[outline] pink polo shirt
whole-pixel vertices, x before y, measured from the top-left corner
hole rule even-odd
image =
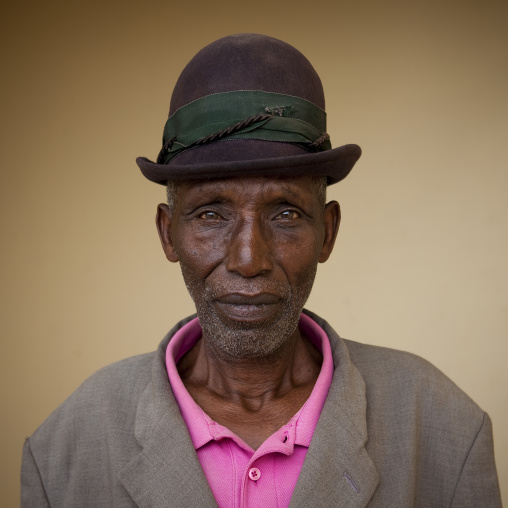
[[[322,353],[323,361],[320,373],[310,396],[302,407],[289,422],[268,438],[256,451],[227,428],[213,421],[194,401],[183,384],[175,366],[185,353],[190,350],[203,334],[197,317],[179,330],[170,341],[166,351],[166,368],[173,391],[205,475],[220,508],[248,508],[284,507],[288,506],[330,386],[333,374],[333,363],[329,339],[323,330],[310,318],[302,313],[299,324],[300,329]]]

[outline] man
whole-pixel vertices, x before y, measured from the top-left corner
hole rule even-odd
[[[197,315],[177,323],[154,354],[131,358],[101,370],[84,383],[26,442],[22,476],[22,506],[159,507],[245,506],[266,507],[292,506],[395,507],[501,507],[489,417],[442,374],[426,362],[410,354],[345,341],[322,319],[302,309],[310,292],[318,263],[329,259],[341,221],[338,203],[325,201],[326,186],[345,178],[360,155],[359,146],[348,145],[332,149],[326,131],[323,92],[319,78],[306,58],[288,44],[266,36],[243,34],[218,40],[199,52],[182,72],[173,93],[161,151],[155,163],[140,157],[137,162],[146,178],[168,187],[168,204],[158,206],[156,223],[167,260],[180,264],[184,279],[196,306]]]

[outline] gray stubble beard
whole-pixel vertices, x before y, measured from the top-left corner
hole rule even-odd
[[[317,269],[317,262],[312,272],[294,294],[289,285],[279,285],[279,294],[283,295],[284,306],[282,311],[275,321],[252,325],[239,323],[229,326],[224,323],[213,309],[213,291],[207,288],[202,289],[193,279],[191,274],[181,265],[182,272],[186,286],[195,304],[203,335],[207,342],[206,346],[211,348],[220,358],[235,360],[247,359],[262,362],[271,361],[285,354],[291,337],[297,328],[301,312],[310,294],[314,281]]]

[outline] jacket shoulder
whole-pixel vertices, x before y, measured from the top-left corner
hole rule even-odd
[[[412,353],[379,346],[374,346],[360,343],[349,340],[345,340],[352,362],[359,370],[366,383],[368,397],[382,397],[389,400],[404,402],[424,403],[450,411],[465,413],[476,418],[479,426],[485,414],[473,400],[442,372],[428,361]]]
[[[140,397],[150,385],[151,375],[155,353],[149,353],[120,361],[103,368],[91,376],[53,412],[25,443],[22,470],[23,506],[45,505],[40,500],[45,498],[48,506],[77,506],[75,499],[81,499],[79,506],[131,506],[130,498],[116,478],[117,472],[142,449],[135,438],[136,420]]]
[[[443,373],[429,362],[416,355],[383,347],[373,346],[346,341],[352,362],[360,372],[365,382],[368,412],[367,416],[370,442],[367,447],[373,455],[379,455],[378,460],[383,463],[387,457],[379,451],[387,447],[393,448],[387,463],[408,460],[408,464],[418,464],[417,468],[424,477],[432,478],[432,483],[448,481],[452,485],[456,484],[474,443],[485,433],[491,441],[492,437],[488,416],[477,404]],[[492,444],[482,447],[482,456],[492,462]],[[397,456],[395,444],[405,452],[402,456]],[[442,479],[436,479],[436,468],[438,464]],[[424,480],[418,483],[424,496]]]
[[[137,402],[140,395],[147,387],[151,378],[151,371],[155,353],[153,352],[124,359],[102,368],[88,378],[48,417],[29,439],[33,450],[41,448],[49,450],[58,443],[71,442],[76,438],[82,439],[83,434],[92,433],[99,427],[121,426],[133,428],[135,418]]]
[[[377,465],[383,480],[386,471],[393,471],[396,464],[401,475],[407,474],[408,492],[425,506],[501,506],[493,450],[491,421],[488,416],[479,406],[442,372],[426,360],[416,355],[383,347],[366,345],[351,341],[345,341],[352,362],[361,373],[366,386],[368,435],[367,449]],[[386,493],[381,487],[375,497],[381,499]]]

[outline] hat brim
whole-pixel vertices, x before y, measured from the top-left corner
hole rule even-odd
[[[214,160],[213,156],[208,159],[206,147],[197,147],[187,151],[189,155],[192,151],[192,156],[187,159],[183,155],[176,157],[168,164],[157,164],[144,157],[138,157],[136,161],[142,173],[148,180],[165,186],[168,180],[176,180],[180,181],[248,176],[326,176],[329,185],[339,182],[347,176],[361,155],[361,148],[355,144],[348,144],[330,150],[314,153],[308,152],[302,149],[302,154],[241,160]],[[241,141],[234,141],[235,147],[240,148]],[[260,148],[263,142],[256,142]]]

